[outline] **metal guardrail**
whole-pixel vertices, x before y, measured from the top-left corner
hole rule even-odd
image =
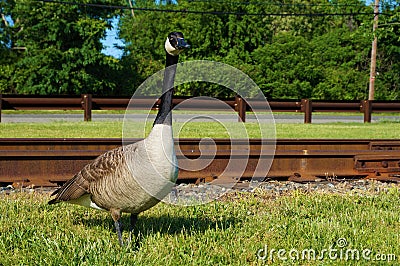
[[[92,110],[125,110],[129,103],[130,97],[104,97],[94,96],[90,94],[84,94],[80,96],[43,96],[21,95],[0,95],[0,123],[1,121],[1,110],[83,110],[84,121],[92,121]],[[304,113],[304,123],[312,123],[312,112],[355,112],[362,113],[364,117],[364,122],[371,122],[372,113],[385,112],[400,112],[400,101],[372,101],[368,100],[354,101],[328,101],[303,99],[301,100],[274,100],[268,101],[270,107],[273,112],[299,112]],[[251,107],[263,106],[264,102],[251,101],[251,105],[238,96],[233,98],[219,99],[224,102],[238,113],[238,122],[246,122],[246,111],[252,111]],[[191,99],[190,104],[190,110],[227,110],[220,107],[222,106],[215,101],[200,98],[202,99]],[[135,105],[129,107],[132,109],[147,109],[151,105],[153,110],[158,108],[160,101],[150,97],[135,98]],[[191,97],[175,97],[173,100],[173,106],[176,106]]]

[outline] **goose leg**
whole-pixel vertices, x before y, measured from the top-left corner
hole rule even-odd
[[[112,218],[113,218],[115,227],[119,242],[120,245],[123,246],[122,235],[122,224],[120,220],[121,216],[121,214],[120,210],[116,209],[112,209],[110,210],[111,214]]]
[[[133,231],[134,228],[138,218],[138,215],[136,214],[131,214],[130,219],[130,231]]]
[[[120,246],[123,246],[122,235],[122,225],[119,219],[118,221],[116,221],[114,222],[116,231],[117,233],[118,238]]]
[[[130,219],[130,225],[129,240],[131,244],[132,242],[132,236],[134,228],[138,218],[138,215],[136,214],[131,214]],[[139,249],[140,243],[139,245],[139,240],[136,236],[135,238],[136,239],[135,244],[134,242],[136,248]]]

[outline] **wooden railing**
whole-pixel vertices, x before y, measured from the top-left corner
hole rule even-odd
[[[84,94],[80,96],[49,96],[15,95],[0,95],[0,122],[1,122],[1,110],[83,110],[84,117],[84,121],[91,121],[92,117],[92,110],[125,110],[130,102],[130,97],[104,97],[94,96],[90,94]],[[400,101],[372,101],[368,100],[354,101],[330,101],[303,99],[301,100],[272,100],[268,101],[270,107],[273,112],[299,112],[304,113],[304,123],[312,123],[312,112],[355,112],[362,113],[364,117],[364,122],[371,122],[372,113],[385,112],[400,112]],[[185,100],[190,99],[190,105],[185,105],[186,109],[197,110],[226,110],[226,108],[221,108],[222,105],[216,101],[205,98],[175,97],[173,100],[173,106],[177,106]],[[257,101],[248,103],[238,96],[233,98],[219,99],[238,113],[238,120],[242,122],[246,122],[246,111],[253,111],[251,107],[255,108],[258,104]],[[149,105],[153,109],[157,109],[160,103],[159,100],[149,97],[135,98],[135,102],[128,107],[131,109],[149,109]],[[260,101],[260,105],[264,104]]]

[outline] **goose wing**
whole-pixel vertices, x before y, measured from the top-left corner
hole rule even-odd
[[[86,194],[90,194],[89,188],[92,183],[95,183],[104,178],[111,177],[115,171],[120,165],[124,163],[124,156],[123,147],[119,147],[109,151],[98,157],[92,162],[88,164],[79,172],[71,179],[68,181],[61,187],[52,193],[51,197],[55,195],[57,196],[48,203],[51,204],[56,203],[62,201],[68,201],[72,200],[77,199]]]

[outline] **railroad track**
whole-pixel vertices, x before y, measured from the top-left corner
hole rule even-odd
[[[246,180],[263,180],[267,179],[286,180],[301,182],[310,182],[318,180],[341,180],[371,178],[383,181],[400,182],[400,140],[313,140],[309,139],[299,140],[290,140],[282,139],[275,141],[257,139],[245,140],[213,139],[180,139],[175,141],[179,167],[178,183],[223,182],[234,182]],[[57,186],[69,179],[85,165],[98,156],[106,151],[122,145],[121,139],[0,139],[0,186],[11,184],[22,186]],[[125,142],[132,143],[140,139],[130,139]]]

